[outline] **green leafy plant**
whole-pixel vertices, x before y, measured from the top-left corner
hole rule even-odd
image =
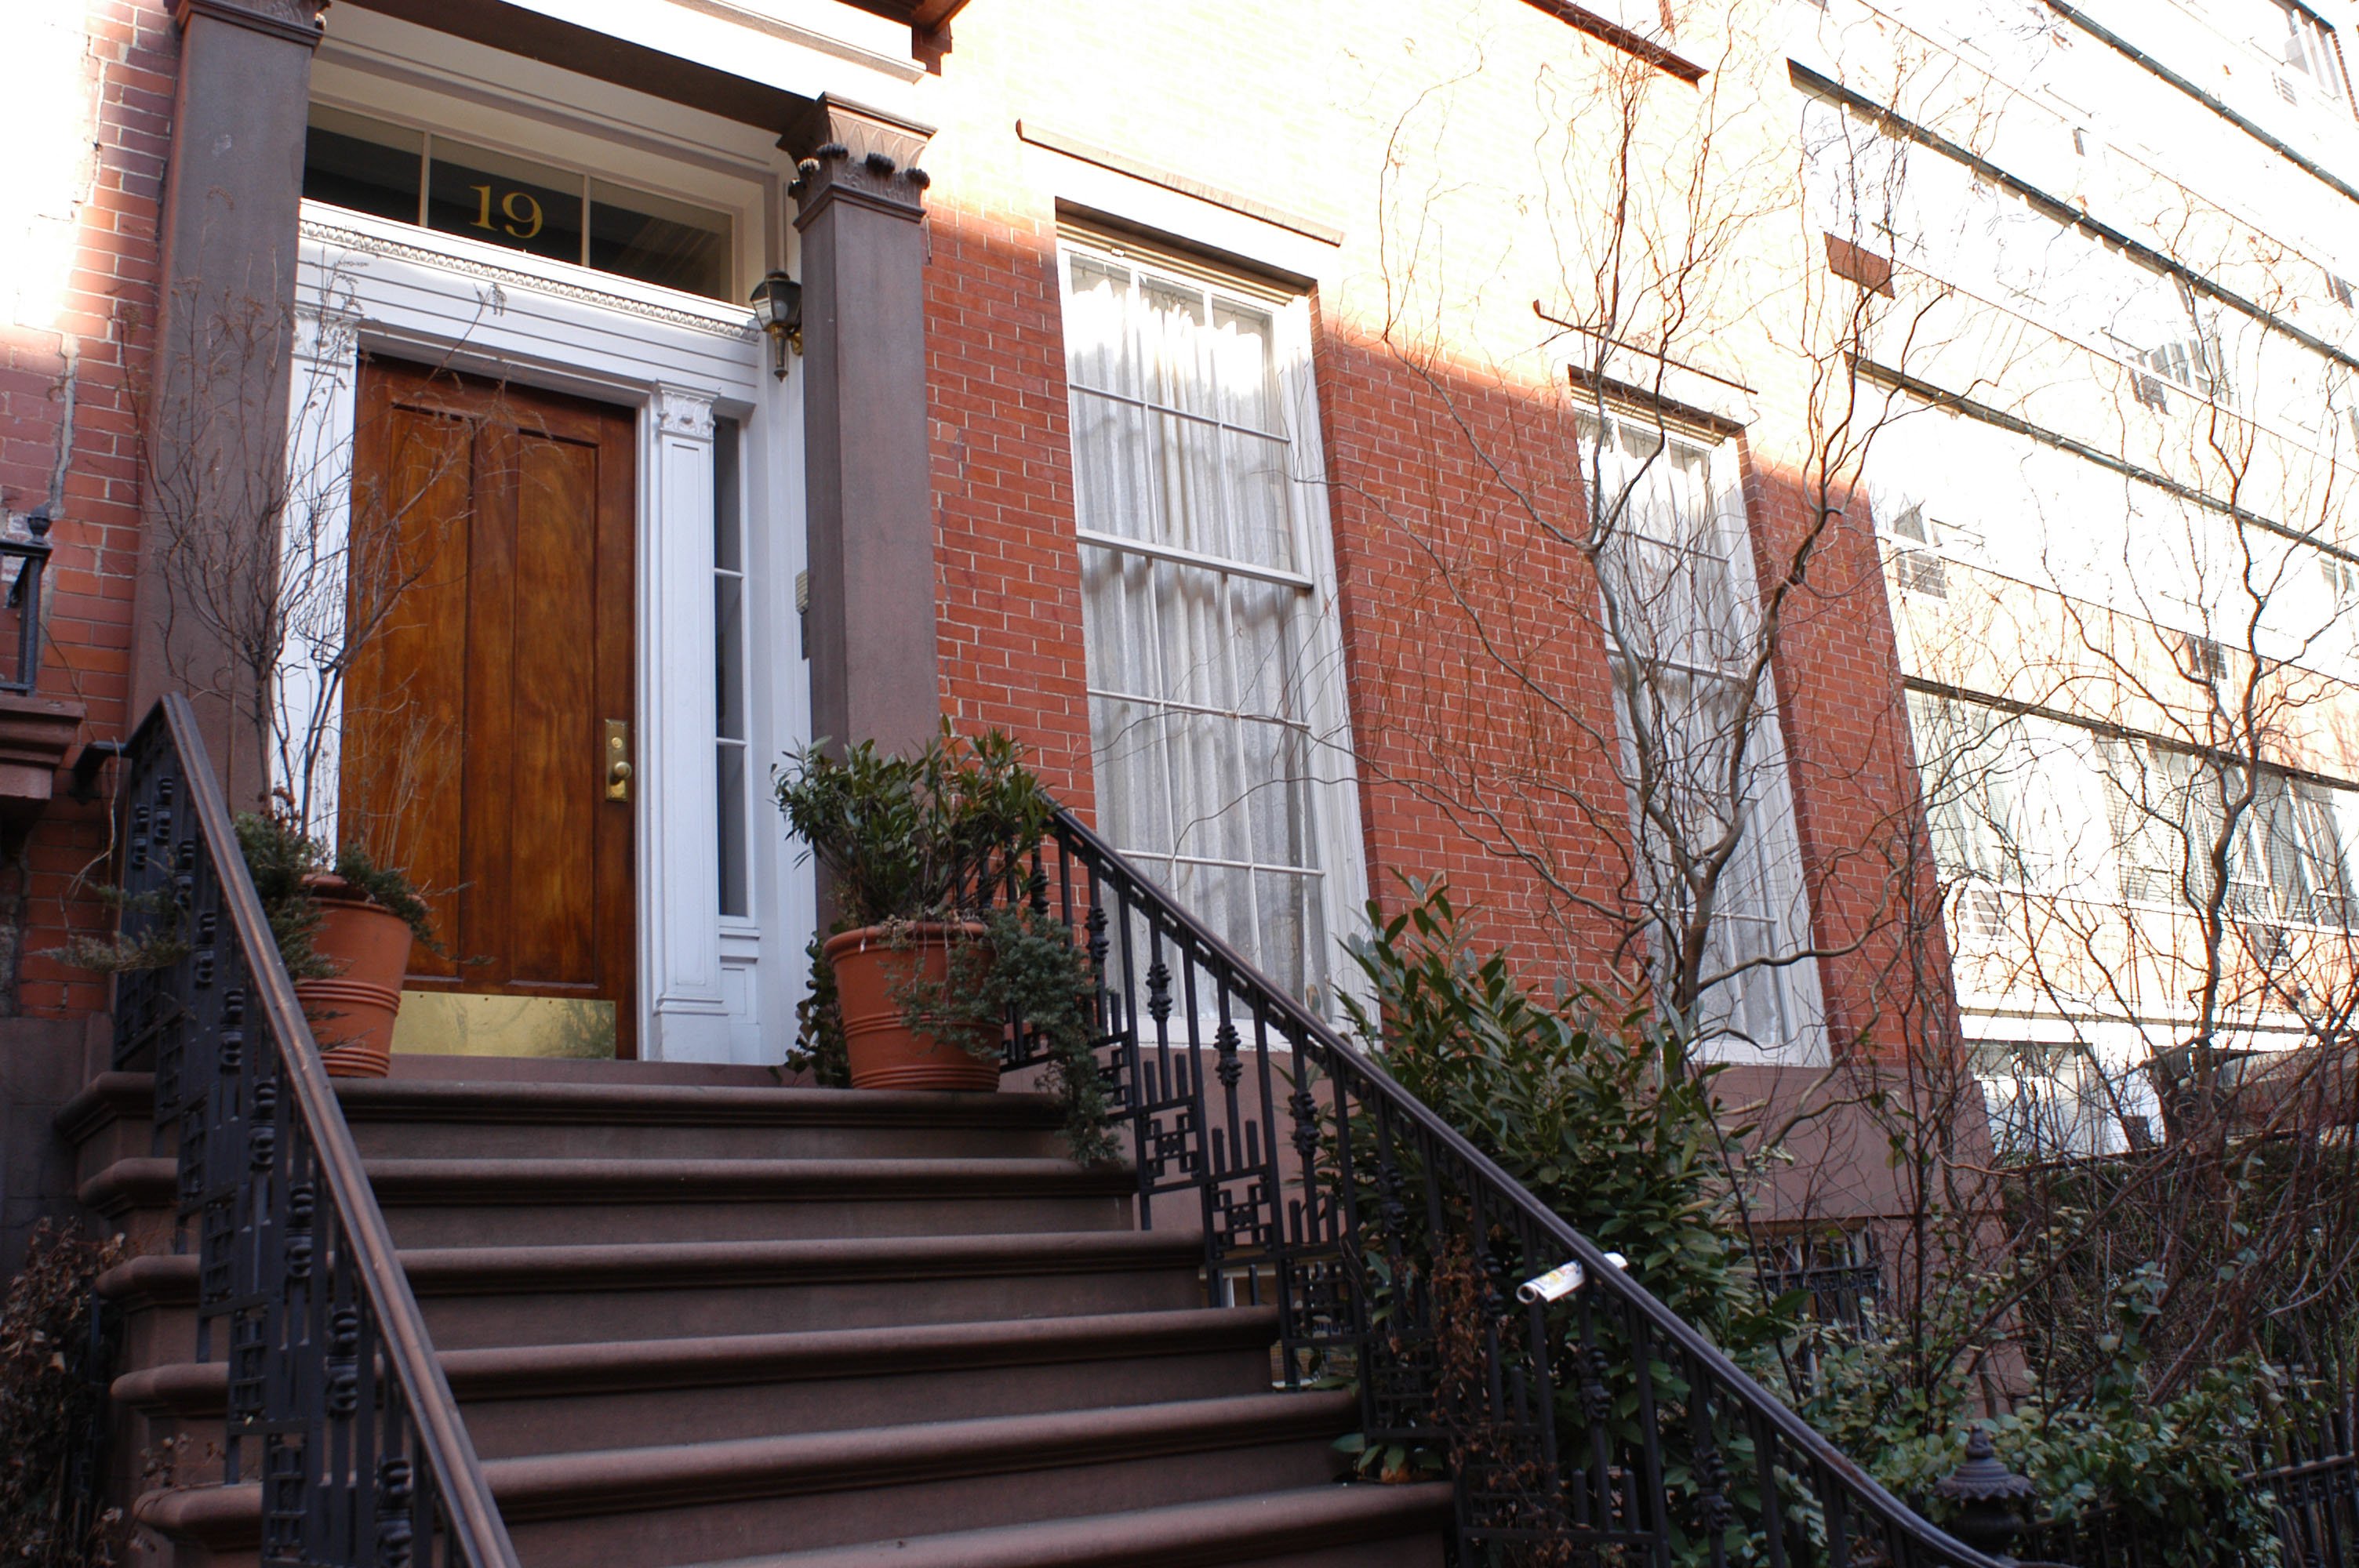
[[[82,1473],[107,1412],[105,1386],[90,1376],[82,1358],[92,1328],[92,1281],[124,1255],[120,1239],[94,1242],[71,1226],[60,1231],[44,1220],[33,1230],[23,1266],[10,1283],[0,1314],[0,1563],[34,1568],[99,1568],[115,1563],[125,1534],[119,1513],[99,1510],[92,1493],[97,1477]]]
[[[984,917],[980,934],[953,937],[947,980],[936,983],[916,976],[898,988],[894,999],[911,1027],[943,1039],[962,1040],[974,1054],[998,1059],[1003,1023],[1030,1033],[1044,1050],[1047,1088],[1063,1108],[1063,1134],[1071,1157],[1085,1164],[1114,1160],[1115,1146],[1107,1127],[1108,1103],[1094,1051],[1096,982],[1091,967],[1062,925],[1017,904],[997,908]]]
[[[833,969],[823,956],[826,935],[815,933],[807,947],[809,972],[806,992],[797,1007],[797,1033],[795,1043],[787,1052],[784,1065],[789,1072],[808,1072],[821,1087],[850,1087],[848,1054]]]
[[[404,871],[378,866],[358,845],[347,845],[333,853],[279,814],[239,814],[234,824],[241,853],[288,972],[296,980],[329,978],[339,972],[334,963],[316,950],[315,940],[324,914],[314,880],[332,873],[408,925],[419,944],[437,953],[444,951],[433,928],[431,912]],[[78,938],[50,955],[82,968],[107,974],[158,968],[177,962],[188,950],[178,907],[159,892],[133,896],[114,890],[111,897],[120,907],[165,916],[140,937]]]
[[[2096,1365],[2087,1392],[2070,1400],[2050,1397],[2027,1372],[2028,1390],[1996,1416],[1985,1419],[1985,1392],[1959,1362],[1930,1387],[1905,1375],[1906,1345],[1870,1318],[1865,1335],[1837,1327],[1816,1331],[1801,1414],[1894,1491],[1940,1519],[1946,1513],[1933,1489],[1962,1460],[1968,1428],[1979,1421],[1990,1429],[1999,1458],[2038,1485],[2042,1518],[2068,1526],[2101,1514],[2114,1539],[2136,1538],[2185,1568],[2263,1568],[2277,1560],[2276,1523],[2265,1498],[2240,1479],[2252,1468],[2254,1446],[2300,1402],[2300,1392],[2277,1369],[2250,1355],[2208,1369],[2169,1398],[2155,1398],[2147,1375],[2152,1357],[2147,1334],[2167,1286],[2159,1271],[2140,1267],[2125,1276],[2110,1297],[2114,1325],[2088,1346]],[[2005,1290],[2004,1277],[1980,1281],[1984,1292]]]
[[[1351,948],[1375,997],[1375,1009],[1347,996],[1345,1003],[1359,1037],[1405,1088],[1494,1159],[1560,1217],[1603,1248],[1622,1252],[1647,1289],[1726,1346],[1774,1340],[1788,1320],[1762,1299],[1736,1229],[1722,1142],[1746,1130],[1718,1126],[1710,1088],[1720,1066],[1690,1061],[1678,1037],[1645,1013],[1611,1018],[1593,993],[1573,991],[1543,1000],[1516,975],[1502,954],[1479,955],[1445,885],[1404,880],[1409,900],[1390,918],[1370,903],[1372,935]]]
[[[913,758],[879,754],[872,741],[859,742],[834,758],[816,743],[793,752],[774,784],[777,799],[790,826],[829,872],[842,929],[949,917],[987,880],[1004,874],[1039,842],[1055,808],[1022,760],[1021,747],[998,730],[972,740],[953,735],[945,724],[940,735]]]
[[[1023,763],[1020,745],[1002,731],[967,740],[945,727],[938,738],[912,758],[888,757],[864,741],[834,758],[814,745],[794,752],[774,782],[777,801],[789,824],[830,873],[839,912],[835,931],[880,926],[896,944],[916,922],[939,922],[952,926],[949,976],[940,983],[912,976],[893,994],[907,1026],[996,1059],[1006,1028],[1021,1030],[1043,1049],[1047,1088],[1064,1108],[1064,1137],[1074,1159],[1091,1163],[1114,1158],[1103,1084],[1095,1057],[1096,982],[1091,966],[1063,925],[1014,903],[975,914],[987,889],[1016,892],[1026,858],[1038,846],[1054,813],[1053,802]],[[786,1064],[828,1085],[850,1082],[834,978],[814,940],[810,987],[798,1011],[798,1041]]]

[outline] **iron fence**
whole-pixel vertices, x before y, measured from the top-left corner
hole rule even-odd
[[[1060,813],[1039,854],[999,877],[985,897],[1060,924],[1087,955],[1099,981],[1096,1022],[1108,1085],[1135,1154],[1140,1223],[1201,1225],[1206,1278],[1217,1295],[1275,1300],[1288,1384],[1348,1381],[1358,1390],[1365,1442],[1455,1483],[1455,1556],[1463,1568],[1581,1563],[1995,1568],[1995,1561],[1937,1528],[1893,1497],[1647,1292],[1642,1281],[1582,1238],[1311,1011],[1258,972],[1068,813]],[[1045,1047],[1017,1019],[1005,1059],[1009,1071],[1038,1065]]]
[[[223,1481],[260,1484],[261,1563],[351,1568],[514,1568],[516,1561],[247,872],[226,805],[185,698],[171,694],[149,715],[127,746],[120,792],[125,818],[122,935],[157,964],[117,978],[114,1065],[153,1069],[158,1145],[177,1151],[178,1247],[199,1256],[198,1358],[228,1363]]]

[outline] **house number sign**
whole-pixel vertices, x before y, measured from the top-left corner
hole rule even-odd
[[[428,222],[430,227],[512,248],[576,263],[584,259],[585,178],[487,149],[464,148],[438,139],[429,178]]]
[[[529,191],[511,189],[498,196],[498,213],[506,220],[495,226],[513,239],[528,240],[538,237],[545,224],[545,214],[540,203]],[[486,231],[495,230],[495,187],[487,183],[471,187],[480,196],[479,213],[473,226]]]

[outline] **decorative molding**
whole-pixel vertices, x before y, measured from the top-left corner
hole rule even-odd
[[[294,357],[311,365],[341,368],[349,366],[356,357],[364,314],[353,308],[298,305],[296,315],[297,326],[292,351]]]
[[[200,16],[277,38],[309,48],[316,48],[323,34],[321,0],[175,0],[173,14],[176,24],[185,32],[193,19]]]
[[[302,238],[388,259],[408,261],[509,287],[529,290],[738,341],[756,342],[762,335],[749,317],[737,323],[519,270],[506,268],[429,247],[306,219],[299,224]]]
[[[706,395],[669,384],[658,384],[653,390],[650,406],[658,430],[663,434],[707,441],[713,439],[715,426],[712,399]]]
[[[798,154],[797,176],[788,191],[799,203],[798,227],[807,225],[829,202],[842,199],[914,220],[923,217],[923,194],[931,179],[916,163],[932,135],[933,128],[825,94],[790,126],[779,144]]]
[[[1332,246],[1341,246],[1345,234],[1340,228],[1227,190],[1027,121],[1018,120],[1015,127],[1020,141],[1260,221]]]

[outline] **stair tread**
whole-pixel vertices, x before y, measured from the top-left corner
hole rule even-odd
[[[979,1366],[1007,1367],[1212,1348],[1266,1346],[1277,1337],[1277,1314],[1270,1306],[1211,1308],[766,1334],[443,1350],[438,1356],[454,1392],[463,1400],[530,1395],[550,1390],[581,1394],[626,1389],[693,1388],[728,1382],[858,1378]],[[141,1408],[167,1407],[192,1413],[219,1413],[225,1393],[225,1363],[174,1362],[123,1375],[112,1387],[117,1400]]]
[[[1233,1561],[1243,1552],[1261,1553],[1354,1543],[1374,1538],[1442,1528],[1451,1515],[1452,1493],[1447,1483],[1395,1487],[1335,1486],[1250,1495],[1133,1510],[711,1563],[696,1568],[1170,1568]]]
[[[549,1202],[735,1198],[777,1201],[841,1201],[852,1197],[1002,1197],[1020,1195],[1125,1195],[1136,1191],[1136,1175],[1122,1166],[1086,1167],[1050,1158],[821,1158],[818,1159],[576,1157],[366,1157],[364,1166],[381,1203],[451,1200]],[[168,1204],[176,1192],[177,1164],[172,1159],[143,1156],[115,1160],[81,1184],[80,1201],[103,1209],[110,1202]]]
[[[1343,1390],[1264,1393],[1155,1403],[573,1453],[489,1461],[484,1469],[505,1516],[511,1521],[649,1507],[677,1507],[741,1496],[878,1487],[958,1476],[1050,1468],[1339,1435],[1357,1418],[1357,1397]]]
[[[1005,1273],[1017,1267],[1047,1271],[1082,1271],[1101,1267],[1171,1267],[1201,1260],[1201,1237],[1170,1232],[1111,1230],[758,1241],[653,1242],[403,1249],[398,1255],[414,1290],[420,1296],[551,1285],[659,1290],[710,1283],[790,1282]],[[193,1294],[199,1261],[192,1254],[135,1257],[101,1275],[95,1286],[104,1297]]]
[[[978,1126],[1029,1130],[1059,1127],[1063,1114],[1052,1097],[1033,1093],[845,1090],[791,1087],[660,1083],[394,1077],[336,1080],[334,1088],[350,1121],[417,1121],[689,1123],[792,1126]],[[105,1113],[146,1115],[153,1096],[151,1073],[101,1073],[57,1114],[56,1126],[73,1139]]]
[[[1346,1391],[1264,1394],[703,1443],[603,1450],[486,1462],[483,1473],[508,1524],[712,1504],[729,1500],[930,1483],[946,1478],[1027,1472],[1323,1438],[1345,1432],[1357,1415],[1357,1399]],[[260,1488],[249,1483],[151,1491],[134,1509],[139,1522],[213,1543],[242,1541],[258,1527]]]
[[[338,1097],[354,1119],[443,1119],[457,1112],[499,1122],[575,1119],[652,1121],[719,1118],[776,1123],[979,1123],[1025,1128],[1060,1125],[1062,1113],[1053,1098],[1028,1093],[859,1090],[804,1087],[539,1081],[388,1078],[342,1081]]]

